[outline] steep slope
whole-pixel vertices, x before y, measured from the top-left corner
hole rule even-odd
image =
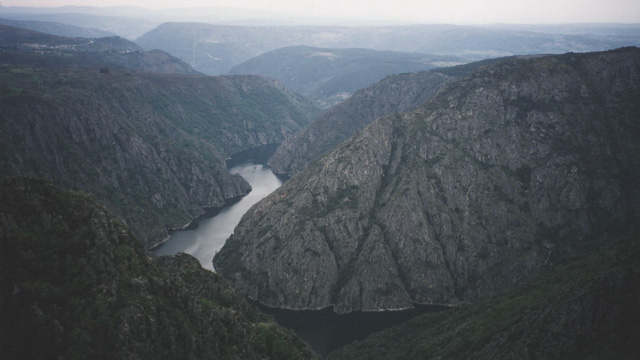
[[[167,237],[167,227],[181,227],[204,212],[203,208],[223,206],[227,201],[247,193],[251,189],[242,178],[228,175],[224,161],[231,154],[261,145],[281,142],[285,134],[293,132],[305,125],[316,111],[307,100],[286,90],[274,81],[256,76],[214,77],[193,77],[144,73],[134,75],[112,71],[108,73],[5,67],[0,69],[0,170],[2,177],[23,176],[46,178],[60,185],[93,193],[131,227],[148,248]]]
[[[515,28],[504,28],[483,26],[429,25],[369,27],[341,26],[228,26],[197,23],[165,23],[138,38],[136,42],[146,49],[161,49],[186,61],[197,70],[210,75],[226,74],[232,67],[268,51],[291,46],[303,45],[324,48],[364,48],[368,49],[459,56],[464,62],[518,54],[561,53],[571,51],[596,51],[631,45],[640,46],[640,28],[633,25],[610,28],[607,34],[599,34],[597,30],[608,25],[579,28],[580,32],[567,35],[559,31],[539,32],[545,26],[533,26],[525,31]]]
[[[299,339],[248,304],[240,294],[218,275],[202,269],[194,258],[184,254],[152,260],[128,229],[85,194],[63,191],[41,181],[25,179],[4,181],[0,186],[0,299],[0,347],[4,359],[52,359],[56,358],[99,359],[307,359],[314,356]]]
[[[460,60],[453,56],[449,57],[405,52],[379,51],[367,49],[332,49],[303,46],[295,46],[275,50],[260,55],[230,69],[229,74],[252,74],[265,76],[279,80],[284,86],[309,98],[318,108],[328,108],[345,100],[355,91],[366,87],[382,79],[387,75],[428,70],[434,68],[439,63]]]
[[[333,107],[314,120],[308,125],[291,136],[286,138],[269,160],[269,164],[275,174],[290,175],[298,173],[309,163],[345,140],[354,135],[370,123],[381,116],[397,112],[401,113],[413,109],[435,94],[444,85],[454,80],[453,77],[433,72],[420,72],[392,75],[364,89],[357,91],[346,101]]]
[[[336,313],[408,308],[414,303],[454,305],[480,300],[527,281],[551,262],[619,233],[633,230],[640,222],[640,152],[638,119],[640,115],[640,48],[626,48],[611,52],[511,59],[479,69],[471,75],[442,89],[436,96],[405,116],[389,116],[376,120],[358,134],[310,165],[249,211],[214,260],[214,267],[248,296],[268,306],[297,309],[314,309],[333,306]]]
[[[289,176],[300,172],[305,166],[318,157],[352,136],[376,119],[387,114],[398,113],[403,113],[413,109],[434,95],[445,85],[481,66],[492,64],[505,58],[495,58],[451,67],[434,69],[429,72],[409,73],[393,75],[387,77],[379,82],[359,91],[355,92],[351,98],[329,110],[293,135],[286,138],[269,160],[269,164],[275,173]]]
[[[637,260],[640,255],[640,243],[636,236],[634,241],[626,241],[610,249],[601,249],[589,255],[552,267],[533,283],[523,288],[491,299],[485,302],[421,317],[371,336],[362,342],[352,344],[333,353],[329,358],[334,360],[379,359],[528,359],[631,359],[640,357],[640,346],[637,341],[640,336],[640,266]]]

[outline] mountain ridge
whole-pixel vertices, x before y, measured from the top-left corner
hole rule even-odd
[[[92,38],[116,36],[116,34],[111,32],[100,30],[99,29],[82,27],[47,21],[40,21],[16,20],[0,18],[0,24],[18,27],[55,35],[69,37],[77,37]]]
[[[477,301],[525,282],[550,263],[619,232],[634,231],[640,214],[637,171],[640,167],[636,139],[640,132],[637,126],[640,67],[640,49],[626,48],[607,52],[510,59],[476,70],[473,74],[448,85],[423,105],[403,116],[393,115],[377,119],[356,135],[305,168],[248,212],[214,260],[214,267],[250,298],[270,307],[314,309],[332,306],[336,312],[392,310],[411,307],[413,303],[455,305]]]
[[[291,46],[270,51],[248,60],[230,69],[228,74],[252,74],[265,76],[279,80],[285,86],[309,98],[319,108],[326,109],[347,99],[353,92],[366,87],[382,79],[388,75],[429,70],[442,63],[455,63],[460,60],[454,56],[440,56],[416,53],[349,48],[343,49],[322,48],[307,46]]]
[[[356,92],[344,102],[333,107],[294,134],[287,137],[268,161],[274,173],[289,177],[299,172],[310,162],[355,134],[371,122],[382,116],[395,113],[404,113],[416,107],[435,94],[446,84],[466,75],[474,69],[504,60],[497,58],[444,68],[437,68],[426,72],[410,73],[390,75],[378,82]]]
[[[234,66],[269,51],[289,46],[303,45],[324,48],[362,48],[430,54],[456,56],[467,62],[504,56],[549,53],[600,51],[623,46],[640,45],[640,30],[634,27],[621,29],[621,33],[616,32],[603,35],[585,32],[579,34],[545,33],[528,30],[483,26],[471,26],[436,24],[429,25],[369,26],[364,27],[342,26],[228,26],[202,23],[168,22],[160,25],[135,40],[146,50],[159,48],[186,61],[197,70],[210,75],[224,74]]]
[[[148,248],[167,238],[167,228],[180,228],[202,214],[206,208],[223,206],[227,201],[247,193],[251,188],[242,178],[228,174],[224,161],[231,154],[261,145],[281,142],[284,135],[306,124],[317,110],[305,99],[287,90],[272,80],[256,76],[204,77],[150,73],[109,72],[65,70],[11,66],[0,68],[0,113],[3,119],[0,129],[0,165],[3,177],[25,176],[49,179],[59,185],[93,193],[131,227]]]
[[[144,71],[193,75],[203,75],[192,68],[183,61],[161,50],[144,51],[134,43],[116,36],[99,38],[68,37],[49,34],[18,27],[6,25],[0,25],[0,51],[6,65],[28,65],[45,68],[95,70],[112,68],[133,71]]]

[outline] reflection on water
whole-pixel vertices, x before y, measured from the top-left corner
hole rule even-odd
[[[177,231],[162,245],[152,250],[157,255],[172,255],[182,252],[192,255],[198,259],[204,268],[213,270],[212,260],[214,255],[224,244],[226,240],[231,234],[243,215],[253,205],[279,187],[283,183],[271,171],[267,166],[253,163],[245,163],[229,169],[229,173],[241,175],[252,187],[252,191],[239,201],[228,207],[221,210],[219,214],[213,217],[200,220],[197,229]]]

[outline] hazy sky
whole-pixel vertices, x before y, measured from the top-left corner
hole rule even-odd
[[[41,6],[51,7],[69,5],[103,6],[130,5],[151,8],[220,6],[268,10],[292,14],[305,14],[326,17],[353,18],[375,20],[387,20],[450,23],[556,23],[579,22],[628,22],[640,23],[640,0],[440,0],[436,1],[428,0],[179,0],[29,0],[0,0],[3,6]]]

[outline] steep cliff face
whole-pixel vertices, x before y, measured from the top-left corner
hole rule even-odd
[[[615,234],[635,229],[640,219],[640,152],[638,120],[640,116],[640,49],[628,48],[611,52],[511,59],[477,70],[469,76],[444,88],[436,96],[405,116],[389,116],[377,120],[355,136],[316,161],[254,207],[245,216],[230,239],[214,259],[215,268],[251,298],[273,307],[309,309],[333,306],[336,312],[409,308],[414,303],[455,305],[476,301],[527,281],[549,263]]]
[[[481,303],[415,318],[406,323],[373,335],[361,342],[351,344],[333,353],[329,358],[334,360],[379,359],[511,359],[631,359],[640,357],[640,347],[636,340],[640,335],[640,267],[637,259],[640,254],[640,243],[637,236],[631,240],[625,240],[610,249],[600,249],[586,256],[575,258],[552,267],[531,284]]]
[[[260,145],[280,142],[286,133],[291,133],[307,123],[316,110],[304,99],[286,90],[273,81],[259,77],[194,77],[147,74],[128,75],[117,72],[102,74],[95,72],[50,70],[15,67],[1,68],[0,125],[0,167],[3,177],[26,176],[49,179],[61,185],[94,193],[136,232],[148,248],[167,236],[167,227],[180,227],[203,213],[203,208],[223,206],[226,200],[246,194],[251,188],[242,178],[227,173],[224,161],[230,154]]]
[[[397,112],[402,113],[413,109],[433,95],[446,84],[454,80],[454,77],[434,72],[420,72],[388,76],[383,80],[364,89],[357,91],[345,102],[335,106],[319,117],[307,126],[285,140],[268,161],[275,174],[293,175],[299,172],[312,161],[363,129],[367,125],[381,116]]]
[[[305,344],[252,306],[232,287],[218,275],[201,268],[197,260],[185,254],[154,259],[148,256],[131,231],[85,194],[63,191],[45,182],[26,179],[15,179],[0,183],[0,317],[0,345],[4,359],[52,359],[56,358],[97,359],[309,359],[315,357]]]

